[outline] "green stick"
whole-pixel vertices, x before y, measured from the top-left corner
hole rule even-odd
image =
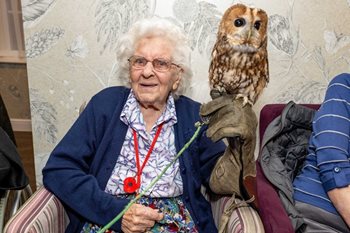
[[[183,147],[177,154],[176,156],[163,170],[146,188],[146,189],[129,202],[127,206],[113,219],[110,222],[97,232],[98,233],[102,233],[109,229],[113,224],[115,224],[131,206],[133,204],[138,200],[161,178],[171,165],[175,163],[176,161],[181,155],[190,145],[198,135],[199,132],[203,124],[204,123],[196,122],[195,125],[197,128],[195,132],[191,138]]]

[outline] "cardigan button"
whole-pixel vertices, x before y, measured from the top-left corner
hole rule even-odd
[[[335,167],[334,170],[334,172],[339,173],[341,170],[341,168],[337,167]]]
[[[183,175],[186,174],[186,168],[182,168],[184,169],[181,169],[181,172]]]

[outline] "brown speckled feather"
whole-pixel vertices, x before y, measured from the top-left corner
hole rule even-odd
[[[254,104],[269,81],[268,59],[267,48],[267,22],[268,18],[265,12],[256,8],[249,8],[241,4],[238,4],[231,7],[226,11],[221,20],[216,42],[212,52],[212,58],[209,71],[209,80],[212,93],[221,93],[233,94],[238,98],[244,98],[245,103]]]

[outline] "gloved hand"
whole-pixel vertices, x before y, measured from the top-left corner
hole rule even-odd
[[[200,110],[200,114],[204,119],[208,119],[208,124],[207,135],[211,140],[215,142],[221,139],[226,138],[228,142],[228,146],[223,156],[217,162],[212,172],[210,179],[210,186],[213,191],[220,194],[232,194],[234,192],[242,197],[244,197],[242,190],[243,181],[248,177],[255,177],[256,175],[255,159],[254,155],[256,139],[257,118],[250,105],[245,105],[243,108],[243,102],[242,98],[236,99],[231,95],[224,95],[202,105]]]

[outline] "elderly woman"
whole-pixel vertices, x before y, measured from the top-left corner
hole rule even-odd
[[[118,63],[121,67],[119,76],[127,81],[129,87],[112,87],[104,89],[93,97],[77,120],[53,151],[43,171],[43,180],[45,187],[55,194],[64,204],[71,220],[66,232],[94,232],[121,212],[135,194],[144,191],[151,181],[158,176],[196,131],[195,122],[200,121],[199,110],[201,104],[181,95],[189,83],[192,73],[190,67],[190,49],[181,30],[164,19],[154,18],[144,20],[135,24],[124,37],[120,39],[117,54]],[[118,232],[205,232],[212,233],[217,232],[213,219],[210,205],[201,193],[201,184],[207,185],[212,170],[218,157],[223,154],[226,147],[221,141],[216,143],[207,138],[204,126],[196,139],[180,158],[142,198],[128,209],[121,219],[112,226],[111,230]]]

